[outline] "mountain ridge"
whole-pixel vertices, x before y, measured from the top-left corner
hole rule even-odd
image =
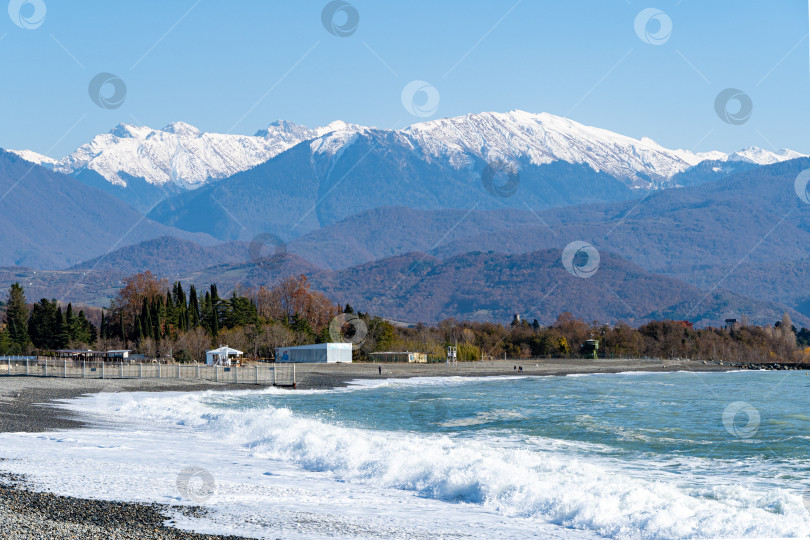
[[[12,151],[37,163],[52,165],[57,171],[75,175],[86,169],[94,171],[114,185],[127,186],[126,176],[144,179],[147,183],[160,186],[172,183],[182,189],[194,189],[210,182],[226,178],[260,164],[304,141],[322,139],[318,144],[321,150],[331,147],[334,151],[346,144],[353,134],[373,129],[401,134],[422,150],[424,159],[447,159],[453,166],[468,166],[470,153],[487,162],[519,162],[524,159],[536,165],[560,161],[589,164],[596,172],[605,171],[633,187],[646,189],[664,187],[671,177],[706,160],[725,161],[743,161],[763,165],[804,156],[792,150],[768,151],[752,146],[730,153],[715,151],[700,153],[679,149],[668,149],[645,137],[635,139],[606,129],[589,126],[548,113],[533,113],[514,109],[505,113],[485,112],[419,122],[400,130],[385,130],[337,121],[322,127],[311,128],[284,120],[275,121],[253,135],[223,134],[203,131],[182,121],[173,122],[160,129],[121,123],[105,134],[99,134],[70,154],[58,160],[27,150]]]

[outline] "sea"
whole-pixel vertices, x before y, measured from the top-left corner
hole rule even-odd
[[[203,533],[233,534],[259,538],[611,538],[624,539],[809,537],[810,533],[810,374],[800,371],[749,371],[718,373],[634,373],[541,377],[454,377],[354,381],[347,387],[330,390],[265,389],[227,392],[99,393],[61,403],[90,423],[85,428],[57,432],[0,434],[0,470],[24,475],[35,488],[69,496],[168,504],[171,525]],[[201,506],[205,515],[195,517],[183,508]]]

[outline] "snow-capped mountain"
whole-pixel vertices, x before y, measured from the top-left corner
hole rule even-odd
[[[409,146],[427,162],[443,161],[458,169],[466,168],[476,159],[493,162],[529,163],[539,165],[560,161],[576,164],[586,164],[598,172],[607,173],[633,188],[665,188],[673,176],[703,161],[743,161],[764,165],[804,156],[791,150],[772,152],[753,147],[729,154],[717,151],[702,153],[666,148],[647,138],[636,139],[546,113],[537,114],[515,110],[507,113],[488,112],[422,122],[399,131],[374,129],[338,121],[322,127],[312,128],[280,120],[250,136],[204,132],[184,122],[175,122],[159,130],[121,123],[108,133],[99,135],[59,161],[26,150],[14,151],[26,160],[52,167],[59,172],[77,175],[85,171],[93,171],[115,186],[126,187],[132,178],[142,178],[149,185],[194,189],[213,179],[225,178],[263,163],[303,141],[311,140],[312,150],[318,155],[337,156],[359,136],[372,130],[390,135],[390,139]]]
[[[305,139],[317,136],[317,132],[286,122],[271,124],[262,136],[254,136],[207,133],[183,122],[175,122],[159,130],[121,123],[108,133],[96,136],[91,142],[80,147],[54,165],[57,171],[72,174],[84,169],[95,171],[112,183],[121,186],[127,185],[126,176],[145,179],[147,183],[157,185],[173,183],[182,188],[191,189],[198,187],[210,179],[221,179],[264,162]]]
[[[8,149],[7,151],[14,154],[27,161],[33,163],[52,169],[57,162],[58,161],[45,155],[29,150],[14,150]]]
[[[604,172],[635,188],[655,188],[667,186],[667,181],[677,174],[704,161],[746,161],[758,164],[769,164],[804,156],[794,151],[770,152],[754,147],[730,154],[717,151],[695,153],[680,149],[668,149],[648,138],[636,139],[603,129],[587,126],[568,119],[545,113],[537,114],[516,110],[506,113],[489,112],[435,120],[416,124],[395,133],[397,140],[404,139],[428,161],[442,160],[459,169],[470,166],[477,157],[489,163],[500,162],[518,164],[523,160],[538,165],[561,161],[576,164],[586,164],[598,172]],[[313,150],[320,153],[336,154],[361,132],[357,125],[354,130],[335,131],[319,137],[311,143]]]
[[[516,162],[527,159],[533,164],[540,165],[558,161],[589,164],[597,172],[605,172],[634,186],[647,186],[651,181],[663,181],[707,158],[681,150],[669,150],[648,139],[639,140],[602,129],[583,125],[568,119],[545,113],[535,114],[516,110],[506,113],[481,113],[420,123],[404,130],[427,155],[433,158],[445,158],[458,167],[468,165],[471,155],[488,161]]]
[[[728,161],[745,161],[755,163],[759,165],[768,165],[784,161],[808,156],[789,149],[783,149],[776,152],[769,151],[755,146],[751,146],[737,152],[729,154],[726,159]]]

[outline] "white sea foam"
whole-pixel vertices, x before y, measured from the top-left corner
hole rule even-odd
[[[655,475],[657,464],[635,475],[612,460],[582,457],[547,440],[521,441],[480,432],[476,437],[377,431],[336,425],[300,416],[290,409],[266,405],[245,407],[245,393],[141,394],[112,402],[89,398],[69,402],[70,409],[115,418],[117,425],[53,434],[1,434],[3,456],[14,459],[0,463],[0,468],[28,474],[41,487],[72,495],[178,504],[191,502],[177,491],[176,474],[189,464],[209,470],[216,480],[215,496],[201,503],[213,511],[208,519],[192,522],[182,517],[182,524],[204,532],[228,532],[259,536],[283,533],[285,537],[432,537],[459,533],[479,537],[589,538],[597,535],[620,538],[807,536],[810,532],[810,519],[799,495],[783,490],[723,482],[701,488],[673,474]],[[710,469],[710,460],[692,457],[703,471]]]

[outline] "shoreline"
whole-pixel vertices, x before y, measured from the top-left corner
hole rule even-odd
[[[37,491],[27,484],[24,478],[0,472],[0,528],[11,538],[45,537],[58,539],[77,538],[238,540],[243,537],[194,533],[173,527],[171,513],[179,508],[162,505],[99,500],[57,495],[46,491]],[[455,367],[439,364],[296,364],[298,389],[330,389],[347,386],[354,380],[384,380],[420,377],[491,377],[560,376],[584,374],[635,372],[675,372],[679,371],[724,372],[739,369],[735,366],[683,361],[553,359],[524,361],[505,360],[459,363]],[[60,401],[100,392],[172,392],[254,390],[268,388],[264,385],[230,384],[196,380],[170,379],[70,379],[14,376],[0,378],[0,432],[39,432],[78,429],[89,425],[74,414],[56,405]],[[203,515],[206,509],[195,506],[182,506],[180,511],[192,517]],[[524,371],[514,371],[519,365]]]
[[[361,379],[368,380],[405,379],[421,377],[490,377],[559,376],[589,374],[613,374],[625,372],[671,372],[682,371],[705,372],[724,372],[740,369],[732,365],[705,364],[701,361],[683,360],[590,359],[534,359],[525,361],[509,360],[497,360],[478,362],[459,362],[455,367],[445,364],[360,363],[344,364],[296,364],[297,389],[310,390],[327,390],[348,386],[352,381]],[[0,377],[0,432],[41,432],[57,430],[79,429],[88,425],[73,413],[55,405],[61,401],[102,392],[139,392],[248,391],[269,388],[265,385],[222,383],[192,379],[87,379],[23,376]],[[523,371],[515,371],[515,367],[522,367]]]

